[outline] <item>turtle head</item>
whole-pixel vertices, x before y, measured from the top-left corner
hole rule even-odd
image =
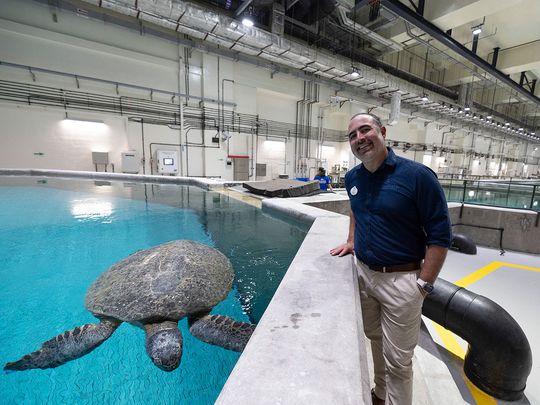
[[[173,371],[179,366],[182,355],[182,343],[183,339],[177,322],[166,321],[161,323],[145,324],[144,327],[146,334],[146,349],[147,353],[155,365],[159,368],[165,371]]]

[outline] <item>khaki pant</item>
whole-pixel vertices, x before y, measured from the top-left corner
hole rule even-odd
[[[386,404],[393,405],[412,405],[412,386],[413,380],[412,359],[414,349],[417,344],[421,321],[421,310],[424,297],[418,287],[416,282],[418,271],[409,272],[382,273],[371,270],[360,261],[356,260],[358,273],[364,328],[364,332],[371,342],[374,366],[375,393],[378,398],[386,398]]]

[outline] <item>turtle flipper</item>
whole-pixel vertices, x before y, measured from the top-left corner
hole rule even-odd
[[[116,320],[104,319],[98,324],[86,324],[63,333],[43,343],[40,349],[24,356],[20,359],[14,362],[5,363],[4,370],[19,371],[38,368],[44,369],[57,367],[69,361],[76,359],[85,355],[97,347],[107,339],[114,332],[121,322]]]
[[[219,315],[208,315],[197,318],[189,318],[190,331],[192,335],[205,342],[231,350],[239,352],[243,351],[252,334],[255,329],[256,325],[248,323],[237,321],[227,316]]]

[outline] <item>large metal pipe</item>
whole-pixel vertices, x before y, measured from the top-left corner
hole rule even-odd
[[[509,401],[519,400],[523,395],[528,377],[532,367],[532,355],[529,343],[523,331],[517,322],[499,305],[487,298],[455,285],[439,277],[435,283],[433,293],[429,294],[424,302],[422,313],[429,318],[466,340],[469,345],[464,364],[464,370],[467,377],[478,387],[493,397]]]

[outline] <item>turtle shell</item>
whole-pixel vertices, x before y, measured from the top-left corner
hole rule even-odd
[[[179,240],[160,245],[150,249],[139,251],[113,265],[92,284],[86,295],[85,307],[95,315],[111,317],[122,321],[139,323],[158,322],[165,320],[177,321],[187,315],[207,312],[226,297],[231,288],[234,275],[232,267],[227,257],[212,247],[197,242],[186,240]]]

